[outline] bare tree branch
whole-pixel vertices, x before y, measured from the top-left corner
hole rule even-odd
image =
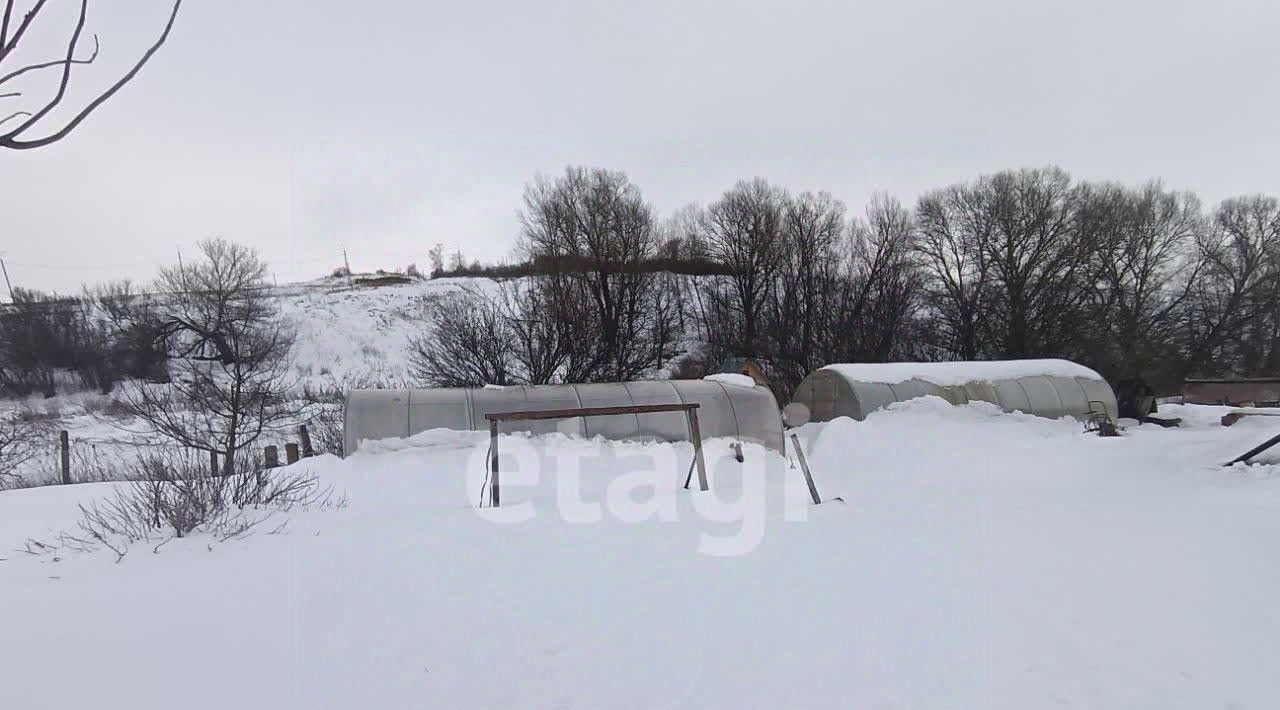
[[[174,0],[166,23],[160,35],[128,72],[90,102],[60,128],[38,138],[26,139],[19,137],[27,131],[37,127],[62,101],[66,94],[73,65],[91,63],[97,54],[97,40],[96,35],[94,55],[87,60],[75,60],[75,52],[87,15],[88,0],[81,0],[80,14],[63,59],[35,64],[10,72],[0,83],[29,71],[57,66],[64,68],[57,91],[45,106],[14,128],[0,135],[0,147],[23,150],[46,146],[67,136],[98,108],[134,78],[168,39],[183,1]],[[0,46],[0,63],[12,52],[47,0],[38,0],[11,37]],[[6,30],[12,1],[6,5],[5,20]]]
[[[3,17],[0,21],[0,58],[3,58],[3,48],[5,47],[14,4],[15,0],[7,0],[5,6]]]
[[[16,111],[7,116],[0,120],[0,126],[9,121],[16,118],[23,116],[30,116],[31,114],[25,111]],[[4,98],[1,94],[0,98]]]
[[[88,0],[81,0],[80,10],[75,29],[69,41],[65,59],[61,64],[63,68],[58,90],[45,106],[5,136],[0,137],[0,145],[8,145],[10,140],[45,117],[59,104],[65,96],[69,83],[73,57],[87,17]]]
[[[13,35],[7,42],[0,42],[0,62],[16,48],[20,40],[48,0],[38,0],[31,10],[25,15],[23,20],[16,29]],[[9,2],[6,7],[6,15],[5,20],[7,24],[12,7],[13,2]]]
[[[90,64],[94,62],[98,56],[100,47],[97,35],[95,33],[94,38],[94,47],[90,56],[85,59],[56,60],[28,65],[13,71],[0,77],[0,85],[28,72],[43,69],[60,66],[68,63],[73,64]]]

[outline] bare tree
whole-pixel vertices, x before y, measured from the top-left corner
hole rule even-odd
[[[773,248],[779,253],[776,263],[761,274],[769,279],[762,291],[765,299],[754,307],[763,326],[753,352],[769,370],[770,382],[785,395],[809,372],[828,362],[848,291],[848,264],[845,260],[844,246],[847,236],[844,204],[825,193],[804,193],[794,197],[784,197],[780,237],[783,243]]]
[[[881,362],[897,359],[918,359],[924,356],[917,338],[918,316],[923,298],[923,281],[917,245],[917,234],[913,215],[894,198],[879,194],[868,204],[864,216],[853,221],[850,231],[848,293],[844,301],[846,315],[837,326],[836,349],[831,360]]]
[[[47,36],[57,31],[58,18],[46,12],[48,0],[32,0],[20,6],[17,0],[5,0],[0,21],[0,147],[14,149],[33,149],[53,143],[67,136],[91,114],[133,79],[169,37],[182,1],[174,0],[165,25],[157,38],[129,70],[65,119],[61,119],[55,110],[61,107],[69,92],[73,71],[78,66],[91,65],[97,60],[100,48],[97,35],[92,36],[92,49],[86,51],[84,33],[90,1],[80,0],[74,25],[65,29],[68,35],[59,54],[53,57],[36,57],[26,41],[31,36]],[[51,94],[43,98],[28,98],[34,95]]]
[[[925,194],[919,200],[916,212],[917,248],[927,274],[926,298],[935,328],[931,339],[939,345],[944,355],[965,359],[976,359],[987,351],[987,302],[990,296],[991,276],[985,253],[979,246],[982,236],[992,229],[983,196],[962,186],[954,186]]]
[[[505,385],[514,383],[513,370],[514,344],[511,331],[500,304],[477,292],[465,291],[447,296],[436,303],[428,317],[431,328],[410,343],[410,365],[415,378],[431,386],[442,387],[478,387],[486,384]]]
[[[1137,376],[1171,386],[1182,373],[1182,357],[1177,348],[1178,327],[1189,296],[1201,276],[1204,260],[1195,250],[1205,227],[1198,199],[1192,194],[1167,191],[1156,181],[1134,190],[1111,184],[1082,185],[1077,223],[1097,258],[1096,278],[1089,280],[1091,326],[1080,336],[1091,345],[1088,360],[1112,379]]]
[[[429,385],[443,387],[476,387],[488,384],[545,384],[572,378],[582,352],[594,353],[595,346],[581,336],[583,326],[573,302],[560,297],[567,292],[546,276],[534,276],[527,279],[503,282],[489,295],[478,289],[464,289],[437,302],[428,317],[429,327],[411,342],[410,359],[415,378]]]
[[[733,341],[724,345],[739,355],[758,355],[759,320],[784,254],[783,222],[787,200],[785,193],[762,179],[740,182],[707,208],[702,221],[702,240],[710,257],[728,268],[731,274],[727,280],[713,280],[708,298],[715,320],[724,324]]]
[[[571,167],[557,180],[538,179],[526,189],[523,214],[525,255],[546,267],[544,286],[555,290],[551,299],[558,313],[568,315],[577,333],[565,375],[575,381],[625,381],[653,372],[670,351],[666,344],[654,340],[669,337],[672,331],[659,321],[670,316],[670,311],[660,307],[661,291],[658,280],[645,264],[656,255],[658,238],[651,207],[643,201],[638,189],[621,172]]]
[[[262,434],[287,424],[298,414],[290,396],[292,383],[288,376],[288,356],[294,341],[293,330],[280,316],[266,285],[267,266],[252,249],[217,238],[200,242],[201,259],[195,263],[163,269],[156,285],[168,314],[162,332],[169,359],[170,384],[161,385],[133,382],[123,390],[123,401],[130,414],[181,446],[212,452],[222,457],[224,472],[231,472],[237,453],[255,443]]]
[[[915,235],[912,214],[888,196],[875,196],[862,217],[847,221],[844,204],[825,193],[804,193],[786,198],[782,225],[783,252],[760,309],[762,326],[757,353],[778,396],[785,399],[808,373],[830,362],[881,362],[896,357],[919,357],[912,341],[921,297],[921,278],[914,246]]]
[[[56,394],[57,385],[55,373],[69,371],[77,373],[84,383],[91,387],[109,386],[110,376],[103,376],[108,352],[84,300],[16,288],[13,303],[0,306],[0,394],[27,395],[37,391],[47,397]]]
[[[500,306],[508,327],[512,356],[518,367],[520,381],[529,384],[545,384],[555,382],[563,375],[571,353],[582,348],[574,343],[579,339],[572,310],[567,312],[565,304],[557,301],[558,292],[546,277],[530,277],[527,283],[507,282],[499,291]]]
[[[673,260],[698,261],[707,259],[707,247],[702,231],[704,212],[697,204],[688,204],[678,209],[659,225],[659,256]]]
[[[1082,309],[1087,293],[1083,286],[1090,265],[1091,245],[1084,243],[1074,221],[1078,194],[1068,174],[1055,167],[1002,172],[979,180],[973,188],[986,194],[993,229],[979,233],[979,246],[995,280],[992,306],[996,316],[993,335],[1002,357],[1015,358],[1064,354],[1086,320]]]
[[[1259,195],[1225,200],[1214,212],[1197,248],[1205,264],[1193,286],[1184,323],[1184,348],[1187,353],[1189,371],[1231,371],[1247,374],[1273,373],[1279,370],[1280,350],[1276,332],[1277,311],[1280,298],[1280,200]]]
[[[431,267],[430,276],[434,278],[444,274],[444,249],[443,244],[436,243],[428,252]]]
[[[1011,358],[1066,355],[1087,323],[1088,282],[1095,266],[1094,249],[1077,223],[1079,192],[1066,172],[1054,167],[1003,172],[924,196],[919,203],[920,244],[931,278],[933,305],[954,353],[961,357],[997,356]]]

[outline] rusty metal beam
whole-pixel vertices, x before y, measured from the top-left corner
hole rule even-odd
[[[675,404],[636,405],[548,410],[503,412],[484,414],[487,421],[522,421],[556,419],[586,416],[598,416],[668,412],[688,412],[700,407],[695,403]]]

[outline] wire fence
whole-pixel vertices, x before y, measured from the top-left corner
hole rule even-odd
[[[161,452],[195,460],[210,461],[210,472],[218,474],[226,458],[208,450],[181,446],[158,437],[138,435],[119,437],[86,436],[79,437],[66,430],[60,430],[40,439],[35,445],[36,453],[9,477],[0,480],[0,490],[26,488],[50,485],[128,481],[145,479],[148,468],[141,463],[148,453]],[[329,451],[326,441],[318,449],[312,440],[310,427],[303,424],[291,430],[282,430],[256,440],[236,455],[239,460],[242,453],[252,464],[271,467]]]

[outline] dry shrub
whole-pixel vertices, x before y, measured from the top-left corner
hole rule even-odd
[[[326,453],[342,456],[344,445],[344,417],[343,404],[326,403],[315,405],[309,409],[309,429],[314,450],[318,453]]]
[[[126,404],[110,396],[98,396],[83,399],[82,406],[85,414],[114,418],[123,417],[130,414],[130,409]]]
[[[309,429],[315,453],[329,453],[342,457],[344,441],[344,407],[347,393],[354,389],[380,389],[400,387],[404,384],[387,379],[381,379],[373,375],[367,374],[356,376],[348,376],[342,379],[332,378],[326,383],[321,385],[303,384],[301,395],[305,420]]]
[[[317,454],[329,453],[339,456],[343,455],[344,424],[344,405],[347,386],[334,383],[324,387],[312,387],[304,384],[301,397],[304,403],[303,411],[309,431],[313,448]]]
[[[64,548],[81,551],[110,548],[121,560],[132,544],[157,540],[162,545],[169,540],[203,533],[222,542],[244,537],[277,513],[292,510],[334,509],[344,507],[346,502],[307,471],[269,470],[239,460],[229,475],[212,475],[202,457],[167,454],[153,454],[139,458],[130,482],[102,501],[80,506],[82,515],[76,531],[61,534],[54,545],[33,542],[35,552]]]
[[[52,433],[53,429],[50,418],[34,415],[29,409],[7,414],[0,412],[0,488],[17,483],[20,470],[41,453],[41,445]]]

